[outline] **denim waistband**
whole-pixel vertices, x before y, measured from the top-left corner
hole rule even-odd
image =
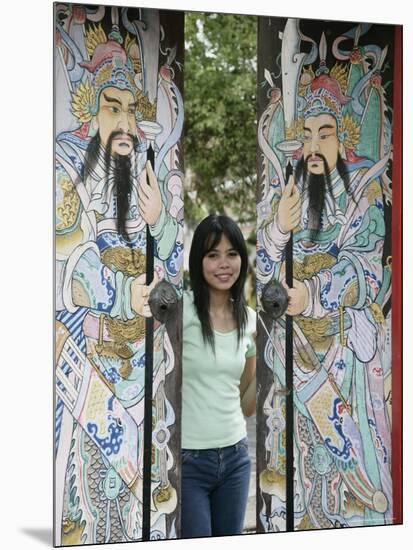
[[[248,439],[246,435],[245,437],[240,440],[237,442],[231,445],[223,447],[212,448],[202,449],[196,449],[182,448],[181,451],[184,452],[190,452],[194,454],[195,453],[199,454],[214,451],[224,451],[234,449],[238,450],[238,448],[243,447],[248,447]]]

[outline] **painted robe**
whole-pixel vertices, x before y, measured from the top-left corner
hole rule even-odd
[[[56,169],[57,337],[56,468],[57,475],[56,508],[57,543],[63,545],[137,540],[141,537],[142,509],[144,390],[145,370],[145,318],[135,313],[130,304],[131,283],[145,272],[146,248],[146,224],[140,215],[138,206],[137,181],[146,160],[145,142],[132,159],[133,186],[126,229],[132,240],[130,246],[116,231],[116,199],[112,178],[105,175],[104,152],[101,148],[97,165],[85,182],[81,181],[84,156],[88,142],[80,131],[61,134],[58,139]],[[162,432],[161,443],[154,452],[152,474],[153,501],[151,519],[153,534],[159,521],[160,539],[165,537],[162,513],[176,508],[176,494],[172,487],[166,495],[162,484],[174,459],[168,449],[168,426],[174,422],[174,414],[165,397],[163,384],[174,363],[173,351],[164,326],[155,321],[154,328],[153,392],[156,400],[154,433]],[[155,270],[159,278],[172,280],[179,274],[176,266],[178,222],[168,211],[173,198],[163,181],[161,169],[159,180],[163,203],[161,215],[150,231],[155,241]],[[81,307],[86,301],[90,307]]]
[[[392,511],[391,462],[391,429],[384,391],[384,379],[390,364],[385,338],[389,338],[390,320],[384,318],[381,307],[388,295],[388,271],[382,264],[385,229],[381,186],[377,180],[370,177],[371,172],[364,168],[350,172],[350,195],[346,191],[343,182],[337,171],[331,173],[334,201],[327,191],[320,231],[316,237],[308,228],[308,199],[303,200],[300,226],[293,233],[293,277],[305,283],[310,303],[302,315],[294,316],[293,357],[294,379],[294,457],[295,479],[294,519],[295,529],[312,529],[345,526],[382,524],[391,522]],[[276,395],[285,382],[285,325],[282,317],[274,326],[265,350],[266,363],[274,368],[274,382],[264,407],[270,428],[265,446],[272,461],[270,476],[262,480],[261,486],[272,495],[271,531],[285,528],[285,443],[284,398]],[[284,270],[284,250],[290,236],[279,229],[276,212],[280,195],[279,188],[270,190],[271,213],[259,229],[258,241],[262,247],[257,252],[257,264],[260,281],[264,283],[274,277],[282,279]],[[297,183],[302,196],[302,182]]]

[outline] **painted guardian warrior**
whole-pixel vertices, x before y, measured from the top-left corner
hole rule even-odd
[[[300,44],[297,20],[289,20],[283,39],[283,59],[300,59],[295,67],[284,64],[283,98],[269,105],[260,123],[260,141],[263,152],[278,131],[278,142],[264,160],[264,174],[271,177],[264,187],[263,200],[259,203],[258,262],[259,287],[275,278],[284,283],[289,299],[287,313],[293,317],[294,455],[294,530],[347,526],[392,523],[391,433],[388,405],[390,371],[389,350],[390,319],[382,313],[390,293],[390,271],[384,256],[386,230],[383,201],[389,198],[389,181],[386,174],[390,151],[387,120],[384,107],[384,91],[374,79],[387,53],[374,46],[375,66],[365,62],[373,46],[366,48],[358,63],[336,63],[330,72],[326,64],[326,41],[323,34],[318,50],[320,61],[316,73],[311,67],[317,53],[314,42],[311,53],[288,56],[286,50]],[[260,475],[261,494],[270,500],[270,513],[260,518],[267,531],[285,530],[286,497],[285,484],[285,403],[282,391],[285,381],[286,333],[284,317],[274,324],[265,347],[265,362],[274,373],[274,383],[267,395],[264,408],[268,428],[266,440],[267,468]],[[285,285],[286,247],[291,235],[293,240],[293,285]],[[373,112],[380,124],[376,141],[369,144],[362,141],[374,130]],[[294,174],[285,182],[282,168],[288,160],[294,165]],[[288,122],[288,92],[295,89],[293,115]],[[334,43],[333,50],[339,58],[341,38]],[[358,27],[351,36],[357,39],[361,33]],[[281,115],[286,128],[280,128]]]
[[[140,540],[142,533],[143,436],[145,376],[145,319],[152,315],[148,303],[149,293],[160,280],[167,280],[180,291],[180,257],[182,249],[182,218],[181,179],[176,160],[182,121],[182,99],[171,78],[172,68],[165,66],[160,77],[158,65],[160,27],[158,11],[140,12],[141,20],[130,18],[128,10],[115,8],[71,6],[57,5],[56,88],[57,127],[56,148],[56,307],[57,311],[55,544],[64,545]],[[177,508],[176,490],[168,479],[175,460],[168,445],[175,412],[165,393],[166,376],[174,369],[174,354],[164,325],[155,320],[153,340],[153,386],[154,406],[151,525],[153,535],[159,538],[174,537],[174,528],[165,517]],[[152,284],[146,284],[147,234],[154,240],[154,275]],[[157,103],[178,105],[168,116],[163,128],[157,120]],[[146,158],[149,145],[158,153],[154,170]],[[145,47],[146,58],[142,49],[154,40],[155,48]]]

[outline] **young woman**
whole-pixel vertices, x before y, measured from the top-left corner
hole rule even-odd
[[[255,382],[256,354],[254,338],[255,334],[255,312],[246,306],[243,291],[247,273],[248,258],[244,238],[238,226],[229,217],[212,215],[203,220],[195,230],[190,252],[189,267],[192,291],[184,294],[182,414],[182,537],[193,537],[228,535],[242,533],[248,494],[251,463],[249,457],[244,416],[251,416],[255,411]]]

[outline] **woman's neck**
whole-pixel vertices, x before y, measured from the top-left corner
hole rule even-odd
[[[209,311],[211,315],[221,314],[225,313],[232,312],[232,309],[230,299],[231,295],[229,291],[209,290]]]
[[[232,306],[230,299],[231,295],[229,291],[222,291],[210,290],[209,301],[209,315],[212,327],[215,330],[223,333],[227,333],[232,331],[236,328],[236,324]]]

